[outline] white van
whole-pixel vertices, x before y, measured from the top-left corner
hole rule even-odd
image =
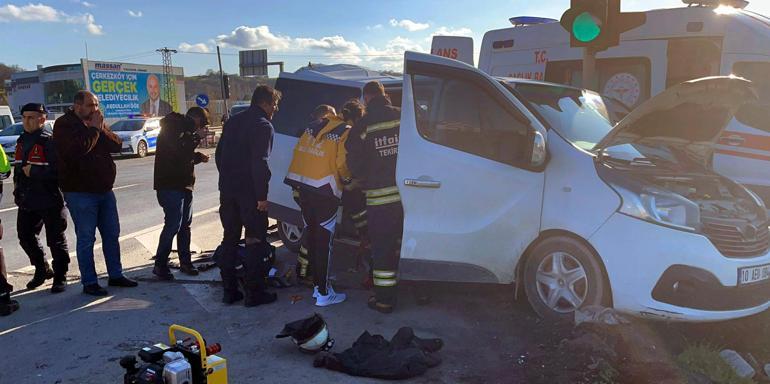
[[[719,2],[691,0],[694,6],[683,8],[654,10],[646,12],[647,20],[645,24],[622,35],[620,45],[597,54],[597,69],[600,93],[619,99],[632,108],[666,89],[683,81],[708,76],[736,74],[753,81],[760,93],[760,103],[746,106],[740,111],[719,140],[713,162],[718,172],[748,186],[770,203],[770,18],[741,9],[727,6],[701,6],[697,3],[714,4]],[[555,19],[532,24],[525,18],[513,18],[514,27],[490,31],[484,34],[478,68],[491,75],[524,78],[581,86],[582,49],[569,47],[569,35]]]
[[[401,279],[513,284],[523,289],[534,309],[542,316],[554,318],[569,317],[576,308],[596,304],[612,306],[619,311],[652,318],[694,321],[715,321],[751,315],[770,308],[770,231],[764,202],[746,188],[713,172],[707,159],[738,106],[757,98],[749,82],[738,78],[718,77],[681,84],[639,106],[615,125],[611,102],[595,93],[563,85],[491,76],[459,61],[431,55],[406,52],[397,176],[405,214],[400,267]],[[278,131],[270,163],[273,176],[268,200],[287,206],[292,199],[290,189],[280,186],[292,153],[294,134],[286,135],[286,125]],[[288,99],[282,108],[292,109]]]
[[[0,106],[0,131],[10,126],[15,123],[11,110],[8,106]]]

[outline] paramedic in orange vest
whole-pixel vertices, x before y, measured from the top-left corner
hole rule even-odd
[[[306,245],[312,268],[313,281],[315,285],[313,295],[316,299],[315,305],[322,307],[344,302],[346,294],[335,292],[328,280],[328,270],[332,254],[332,244],[337,218],[338,209],[344,186],[350,182],[350,174],[346,165],[345,143],[350,129],[349,123],[334,114],[331,106],[322,105],[317,108],[316,112],[327,110],[325,117],[314,121],[308,126],[295,147],[293,158],[284,182],[299,192],[299,200],[305,225]]]
[[[23,125],[24,130],[17,141],[14,163],[14,199],[19,208],[17,216],[17,231],[20,244],[35,268],[34,276],[27,284],[27,289],[34,289],[40,286],[47,280],[53,278],[51,293],[59,293],[65,290],[66,275],[70,260],[65,232],[67,228],[67,217],[62,193],[58,186],[57,167],[57,159],[51,131],[44,128],[47,112],[43,104],[29,103],[22,107]],[[45,253],[39,239],[40,231],[45,227],[47,244],[50,249],[53,260],[53,270],[45,258]]]

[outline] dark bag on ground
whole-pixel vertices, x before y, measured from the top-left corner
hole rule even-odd
[[[265,271],[265,278],[268,274],[270,269],[274,264],[276,259],[276,248],[267,242],[266,247],[260,247],[258,258],[262,261],[263,265],[259,269]],[[241,239],[238,244],[236,258],[236,274],[239,278],[243,278],[245,275],[245,266],[244,262],[247,256],[245,240]],[[223,250],[223,246],[220,244],[213,253],[212,258],[215,263],[221,268],[219,263]]]
[[[440,364],[441,360],[435,353],[443,347],[443,341],[439,339],[422,339],[415,336],[413,330],[408,327],[401,327],[389,342],[382,335],[372,335],[366,330],[351,347],[341,353],[321,353],[314,359],[314,366],[342,372],[355,376],[368,377],[384,379],[406,379],[424,374],[428,368],[434,367]]]

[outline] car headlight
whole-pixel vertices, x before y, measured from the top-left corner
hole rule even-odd
[[[700,209],[697,204],[680,195],[654,187],[643,187],[639,193],[616,184],[609,184],[621,197],[622,202],[619,212],[640,219],[662,225],[688,231],[697,231],[700,225]]]

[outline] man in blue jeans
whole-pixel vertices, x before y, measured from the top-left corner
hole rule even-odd
[[[95,232],[98,227],[102,240],[102,247],[109,277],[108,285],[119,287],[134,287],[138,284],[123,275],[120,257],[119,237],[120,229],[116,199],[112,190],[116,175],[116,167],[110,154],[121,151],[122,141],[104,122],[104,117],[99,107],[99,101],[95,95],[87,91],[80,91],[75,94],[73,107],[63,116],[56,120],[54,127],[54,141],[56,150],[59,156],[59,183],[74,223],[77,241],[77,257],[84,293],[96,296],[105,296],[109,293],[99,285],[94,262],[94,254]]]
[[[194,166],[202,162],[208,162],[209,157],[202,153],[194,151],[201,141],[200,133],[209,123],[208,113],[201,107],[191,107],[185,115],[172,112],[161,120],[161,131],[157,140],[157,149],[154,166],[154,188],[157,192],[157,199],[164,212],[164,226],[160,236],[153,273],[160,280],[173,280],[174,278],[169,269],[168,262],[174,236],[176,236],[181,272],[188,275],[197,275],[198,271],[192,264],[190,246],[191,238],[190,227],[192,220],[192,194],[195,181]]]

